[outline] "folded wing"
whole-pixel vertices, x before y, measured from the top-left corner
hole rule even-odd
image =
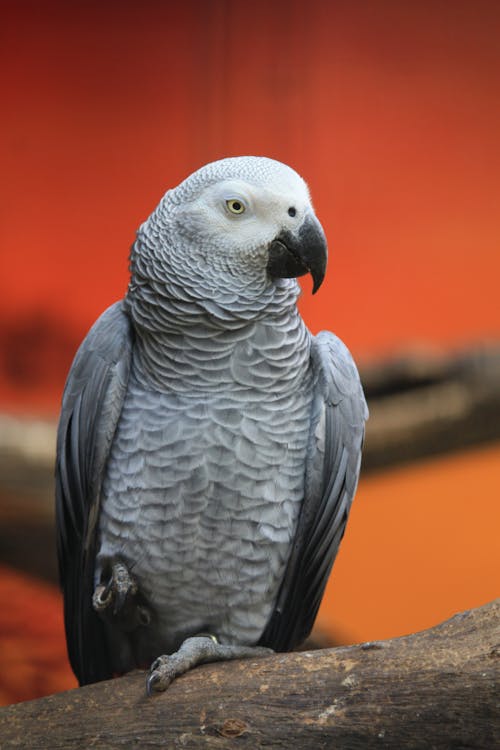
[[[71,664],[81,685],[113,676],[105,641],[104,625],[92,608],[92,596],[94,588],[94,568],[101,488],[107,459],[121,411],[127,387],[131,361],[132,335],[128,318],[123,309],[122,301],[107,309],[93,326],[77,352],[66,383],[57,437],[56,482],[56,515],[59,569],[64,598],[64,609],[68,651]]]
[[[305,478],[305,495],[290,557],[274,611],[259,643],[280,651],[288,651],[301,643],[310,633],[344,532],[359,476],[365,422],[368,412],[357,370],[349,352],[340,339],[328,332],[321,332],[313,341],[311,356],[315,382],[309,445]]]

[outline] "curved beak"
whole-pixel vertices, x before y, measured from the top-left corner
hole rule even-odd
[[[279,278],[294,278],[310,273],[313,280],[313,294],[318,290],[325,276],[327,261],[327,242],[321,225],[314,215],[308,214],[299,228],[297,234],[284,229],[269,245],[267,269],[269,275],[272,279]]]

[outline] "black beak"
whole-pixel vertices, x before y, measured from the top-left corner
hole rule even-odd
[[[305,219],[296,234],[286,230],[280,233],[270,245],[268,249],[269,255],[267,269],[270,279],[283,278],[294,278],[310,273],[313,280],[313,294],[318,290],[325,276],[327,260],[327,244],[323,230],[318,220],[313,216],[309,215]]]

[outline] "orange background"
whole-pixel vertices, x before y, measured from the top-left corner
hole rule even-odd
[[[331,246],[330,274],[316,298],[306,294],[301,307],[314,332],[323,326],[336,331],[358,356],[366,357],[417,341],[448,346],[500,335],[500,308],[498,301],[500,214],[500,6],[494,1],[353,2],[303,1],[238,3],[197,0],[174,2],[113,2],[2,2],[0,157],[0,321],[49,312],[55,324],[79,338],[108,304],[122,295],[126,287],[128,251],[139,223],[148,215],[166,190],[204,162],[227,155],[251,153],[272,156],[290,163],[306,177]],[[26,387],[24,401],[56,409],[65,368],[60,366],[41,392]],[[4,386],[0,400],[16,395]]]
[[[317,626],[339,643],[352,643],[400,636],[433,626],[462,610],[479,606],[500,596],[500,551],[498,542],[500,481],[500,444],[425,461],[362,479],[351,512],[347,529],[317,620]]]
[[[0,367],[0,408],[55,413],[73,347],[102,310],[125,292],[127,280],[127,256],[136,229],[165,191],[203,163],[226,155],[263,154],[288,162],[306,178],[330,244],[330,265],[326,283],[313,299],[308,280],[300,307],[313,332],[325,327],[340,334],[360,361],[418,343],[448,349],[500,337],[498,290],[500,271],[500,5],[492,0],[423,0],[419,2],[343,0],[232,3],[227,0],[115,2],[1,1],[0,234],[0,327],[6,330],[22,321],[46,319],[70,344],[63,350],[34,346],[33,361],[41,375],[19,385]],[[463,608],[480,604],[498,594],[498,552],[493,533],[498,518],[499,454],[495,447],[367,478],[362,482],[349,527],[318,622],[342,641],[387,637],[428,626]]]

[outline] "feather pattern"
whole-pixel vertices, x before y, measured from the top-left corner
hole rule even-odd
[[[69,657],[74,671],[81,682],[93,682],[110,676],[112,672],[103,624],[92,608],[96,535],[99,514],[101,485],[107,458],[120,413],[128,382],[132,344],[130,324],[120,301],[108,309],[94,325],[78,351],[65,387],[57,438],[56,493],[56,510],[59,571],[65,602],[65,623]]]
[[[310,633],[345,529],[350,508],[358,482],[365,422],[368,417],[368,411],[356,367],[348,350],[340,339],[326,331],[316,335],[311,348],[311,359],[314,378],[314,393],[303,502],[287,567],[273,613],[259,643],[281,651],[290,650],[302,642]]]
[[[144,595],[157,614],[162,650],[171,651],[188,635],[203,630],[214,632],[222,643],[256,643],[270,615],[282,577],[302,500],[304,468],[313,382],[308,368],[310,336],[297,314],[286,330],[257,322],[240,329],[239,341],[232,332],[223,349],[223,336],[217,335],[221,366],[215,367],[210,359],[193,357],[197,338],[190,336],[189,347],[183,342],[168,342],[172,370],[167,373],[165,360],[161,371],[166,383],[159,388],[159,372],[155,369],[154,388],[144,361],[149,352],[136,348],[125,402],[110,456],[103,491],[97,573],[106,560],[119,554],[126,563],[132,564]],[[273,352],[286,347],[287,337],[293,341],[288,358],[274,360]],[[141,417],[137,419],[137,405],[141,403]],[[189,363],[183,354],[189,348]]]
[[[281,232],[296,233],[305,222],[317,227],[305,182],[290,168],[268,159],[247,157],[223,160],[204,167],[167,194],[139,231],[131,253],[131,279],[126,297],[101,316],[78,351],[66,384],[58,434],[56,493],[60,573],[65,599],[65,619],[70,661],[82,685],[149,663],[161,653],[173,651],[188,636],[208,629],[224,644],[264,644],[279,650],[292,649],[311,629],[344,528],[358,477],[366,407],[354,362],[340,340],[326,332],[312,338],[296,308],[299,286],[295,279],[270,277],[267,271],[268,247]],[[150,625],[126,633],[99,618],[92,608],[92,593],[116,559],[131,570],[152,617]],[[224,214],[225,196],[236,193],[248,208],[248,216],[238,220]]]

